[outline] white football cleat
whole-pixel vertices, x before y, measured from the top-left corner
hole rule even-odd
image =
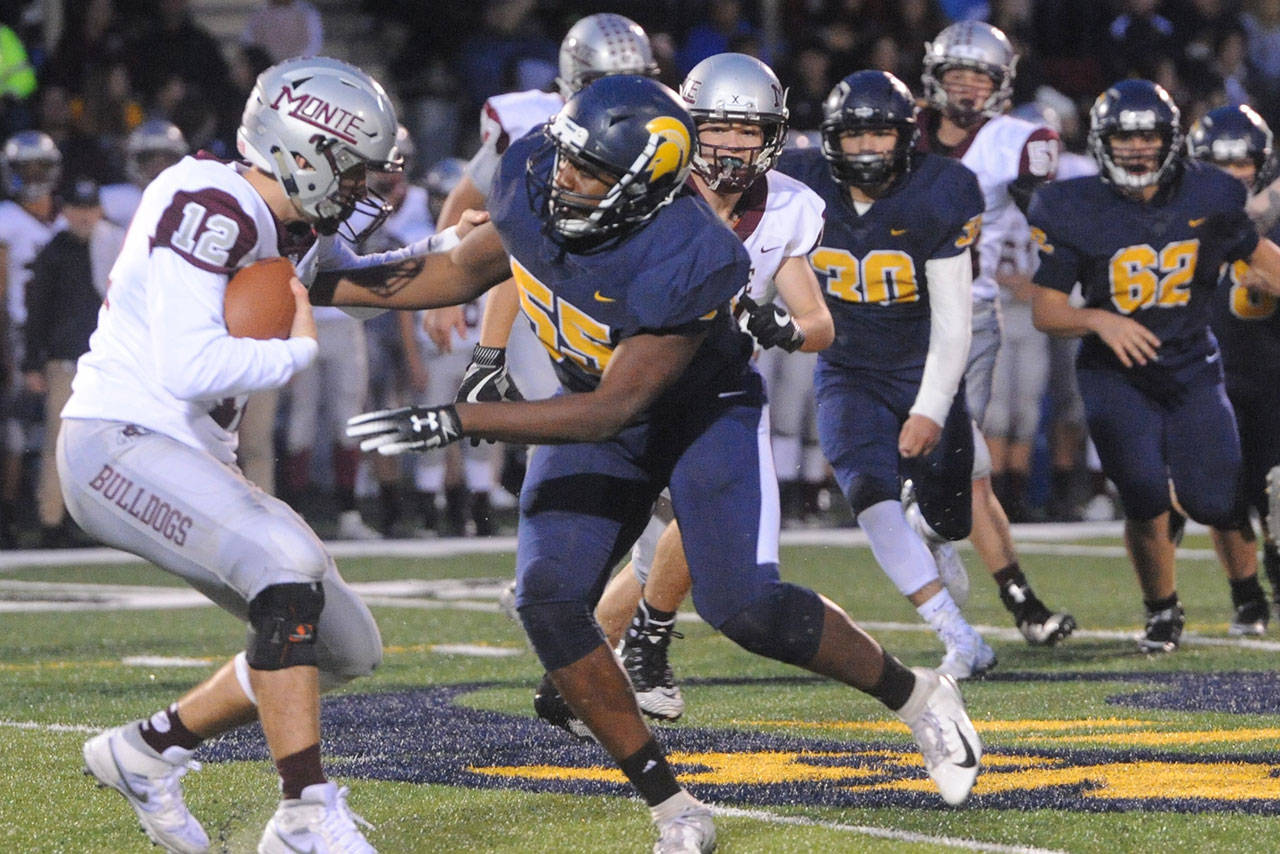
[[[951,805],[959,805],[966,800],[979,773],[982,750],[981,741],[966,712],[958,686],[951,676],[928,669],[912,668],[917,684],[906,704],[898,712],[899,717],[908,725],[924,759],[927,770],[946,802]]]
[[[714,851],[716,844],[716,833],[711,811],[705,806],[699,803],[697,805],[687,808],[671,818],[657,823],[659,838],[653,849],[654,854],[708,854]]]
[[[259,854],[376,854],[376,850],[367,841],[356,824],[372,827],[347,806],[348,789],[329,781],[305,787],[298,799],[283,800],[265,829],[258,847]]]
[[[354,509],[342,512],[339,516],[337,530],[337,538],[343,540],[369,541],[383,539],[382,535],[364,522],[359,510]]]
[[[946,650],[943,660],[937,669],[939,673],[947,674],[958,681],[981,675],[995,666],[997,662],[997,655],[976,630],[961,618],[947,620],[938,632]]]
[[[174,854],[201,854],[210,850],[209,838],[199,822],[185,806],[179,779],[190,770],[199,770],[199,763],[191,759],[191,752],[175,746],[166,750],[167,757],[156,754],[142,739],[136,721],[104,732],[86,741],[83,747],[85,773],[95,778],[100,786],[113,788],[123,796],[134,810],[145,833],[159,847]]]

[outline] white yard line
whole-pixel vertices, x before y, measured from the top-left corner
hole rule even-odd
[[[712,806],[713,813],[719,816],[747,818],[773,824],[816,827],[884,839],[999,854],[1066,854],[1053,849],[1045,849],[1026,846],[1016,846],[952,837],[930,835],[918,832],[871,826],[846,824],[798,816],[777,814],[762,810]]]

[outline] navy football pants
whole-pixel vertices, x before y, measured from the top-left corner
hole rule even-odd
[[[531,456],[522,494],[517,553],[517,608],[556,603],[568,605],[566,630],[533,642],[544,667],[551,671],[576,662],[604,641],[589,617],[615,564],[623,558],[648,521],[653,501],[668,482],[693,581],[693,601],[700,615],[717,629],[752,603],[772,593],[778,587],[778,494],[770,447],[767,406],[724,402],[713,403],[714,410],[632,426],[606,442],[538,447]]]
[[[1186,388],[1182,399],[1171,407],[1158,402],[1128,382],[1120,370],[1078,367],[1078,380],[1090,434],[1095,442],[1105,475],[1115,483],[1128,519],[1149,520],[1172,508],[1168,482],[1171,478],[1180,505],[1194,521],[1218,527],[1232,527],[1241,457],[1235,417],[1224,387],[1220,362],[1196,363],[1177,372],[1177,380]]]

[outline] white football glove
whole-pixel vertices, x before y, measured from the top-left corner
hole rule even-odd
[[[426,407],[415,406],[364,413],[348,420],[346,430],[347,437],[361,439],[360,447],[363,452],[377,450],[380,454],[391,456],[410,451],[424,451],[443,447],[462,438],[460,422],[454,406],[450,405]]]
[[[738,299],[738,305],[744,312],[740,322],[745,331],[749,332],[763,348],[779,347],[788,352],[795,352],[804,344],[805,336],[786,308],[772,302],[760,305],[744,294]]]

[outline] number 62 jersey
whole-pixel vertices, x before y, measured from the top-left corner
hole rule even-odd
[[[1245,190],[1242,184],[1215,166],[1192,160],[1155,201],[1145,203],[1122,196],[1096,175],[1043,186],[1034,195],[1027,217],[1040,248],[1041,264],[1034,278],[1036,284],[1068,293],[1079,280],[1086,306],[1130,317],[1152,331],[1162,342],[1156,358],[1167,370],[1216,356],[1217,344],[1208,328],[1213,293],[1218,284],[1220,265],[1249,257],[1260,239],[1244,210]],[[1085,336],[1078,359],[1080,366],[1122,369],[1119,360],[1097,335]]]

